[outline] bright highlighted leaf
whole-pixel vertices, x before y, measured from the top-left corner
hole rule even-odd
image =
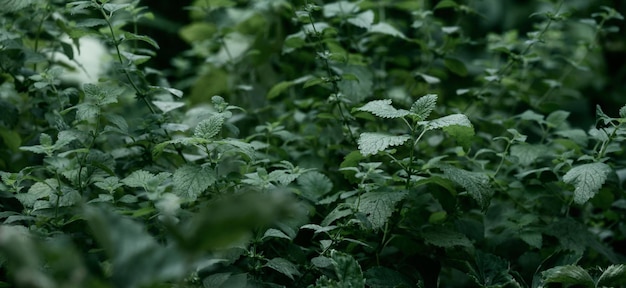
[[[577,166],[568,171],[563,177],[564,182],[575,186],[574,197],[574,201],[578,204],[583,204],[593,197],[599,190],[606,180],[608,175],[612,170],[607,164],[601,163],[590,163]]]
[[[415,101],[411,107],[411,116],[417,121],[422,121],[427,119],[430,114],[435,109],[435,105],[437,105],[437,95],[433,94],[426,94]]]
[[[377,230],[383,227],[394,211],[396,204],[404,198],[408,194],[404,192],[369,192],[362,195],[358,207],[357,206],[358,211],[363,213],[367,216],[367,220],[371,223],[373,230]]]
[[[374,12],[370,10],[361,13],[347,20],[350,23],[361,28],[369,29],[372,25],[375,17]]]
[[[387,23],[381,22],[371,26],[371,27],[369,32],[374,33],[379,33],[388,35],[404,39],[408,38],[401,32],[389,24]]]
[[[612,265],[606,268],[601,275],[598,280],[598,286],[611,287],[617,287],[626,284],[626,265],[622,264],[617,265]]]
[[[446,116],[440,118],[429,121],[427,121],[426,126],[426,130],[432,130],[446,127],[454,125],[469,127],[473,127],[466,115],[460,114],[454,114]]]
[[[471,172],[451,166],[441,166],[440,168],[444,173],[445,177],[465,188],[472,198],[473,198],[478,202],[480,206],[484,208],[489,205],[489,200],[493,192],[489,182],[489,178],[486,174],[477,172]]]
[[[558,283],[576,285],[580,285],[583,287],[596,287],[593,280],[587,271],[585,271],[582,267],[573,265],[567,265],[565,266],[560,266],[552,268],[542,272],[544,282],[549,283]]]
[[[406,135],[397,136],[380,133],[362,133],[358,140],[358,146],[359,150],[364,156],[373,155],[377,153],[386,149],[391,146],[396,146],[404,144],[410,137]]]
[[[194,133],[194,137],[202,138],[208,140],[212,138],[217,135],[220,131],[224,122],[224,120],[222,116],[215,114],[209,118],[202,121],[197,125]]]
[[[392,100],[387,99],[383,100],[377,100],[371,101],[356,110],[361,111],[369,112],[379,117],[384,118],[399,118],[408,115],[409,111],[394,108],[391,104]]]
[[[186,199],[193,201],[205,190],[216,181],[215,171],[209,167],[192,164],[187,164],[177,169],[173,176],[174,189],[174,193],[180,197]]]

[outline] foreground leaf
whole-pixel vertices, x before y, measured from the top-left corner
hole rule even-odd
[[[575,186],[574,197],[574,201],[578,204],[584,204],[596,194],[606,180],[608,175],[612,170],[607,164],[601,163],[590,163],[577,166],[568,171],[563,177],[564,182]]]
[[[405,192],[369,192],[362,195],[357,209],[360,212],[364,213],[371,224],[373,231],[382,228],[394,211],[396,204],[404,198],[408,194]]]
[[[362,133],[358,140],[358,147],[360,151],[364,156],[373,155],[377,153],[386,149],[391,146],[396,146],[404,144],[410,137],[406,135],[397,136],[380,133]]]
[[[177,169],[173,176],[174,189],[174,193],[180,197],[192,201],[196,200],[200,194],[216,181],[215,171],[209,167],[192,164],[187,164]]]
[[[584,287],[596,287],[593,280],[587,271],[585,271],[582,267],[573,265],[567,265],[565,266],[560,266],[552,268],[547,270],[542,273],[543,279],[545,283],[558,283],[574,285],[581,285]]]
[[[440,168],[444,173],[445,177],[465,188],[472,198],[474,198],[482,208],[486,208],[489,204],[489,200],[493,192],[493,191],[489,183],[489,177],[485,173],[473,172],[468,171],[451,166],[441,166]]]
[[[398,110],[391,105],[392,100],[387,99],[385,100],[379,100],[371,101],[356,110],[362,111],[369,112],[379,117],[384,118],[399,118],[407,115],[410,112],[402,109]]]

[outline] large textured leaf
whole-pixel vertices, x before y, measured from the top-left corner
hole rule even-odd
[[[558,283],[574,285],[580,285],[583,287],[595,287],[594,281],[586,270],[579,266],[571,265],[567,265],[565,266],[560,266],[552,268],[542,272],[543,279],[545,283]]]
[[[602,163],[590,163],[586,164],[580,165],[569,170],[563,177],[564,182],[575,186],[574,197],[574,201],[578,204],[583,204],[595,195],[607,179],[608,174],[612,171],[609,165]]]
[[[212,138],[218,134],[221,130],[224,120],[222,116],[218,114],[216,114],[198,123],[195,129],[194,133],[194,137],[202,138],[207,140]]]
[[[626,265],[622,264],[617,265],[611,265],[605,269],[601,275],[598,280],[598,286],[614,287],[623,286],[626,282]]]
[[[192,164],[187,164],[177,169],[173,176],[174,189],[174,193],[180,197],[186,199],[193,201],[205,190],[216,181],[215,171],[209,167]]]
[[[274,258],[270,260],[264,265],[266,266],[277,271],[291,279],[294,280],[294,275],[300,275],[300,273],[297,268],[296,265],[289,261],[283,258]]]
[[[381,133],[362,133],[358,140],[358,147],[360,151],[364,156],[373,155],[377,153],[386,149],[391,146],[396,146],[404,144],[410,137],[406,135],[395,136]]]
[[[477,172],[471,172],[448,165],[439,167],[444,173],[445,177],[460,185],[465,188],[472,198],[473,198],[478,202],[480,206],[484,208],[488,206],[490,197],[493,193],[492,189],[489,183],[489,178],[486,174]]]
[[[371,101],[366,104],[357,110],[362,111],[369,112],[379,117],[384,118],[399,118],[407,115],[410,112],[402,109],[397,109],[392,106],[392,100],[387,99],[383,100],[377,100]]]
[[[432,111],[435,109],[438,96],[434,94],[428,94],[421,97],[415,101],[412,105],[410,109],[411,116],[417,121],[422,121],[428,118]]]
[[[473,127],[466,115],[460,114],[453,114],[436,119],[429,121],[427,121],[426,125],[426,129],[431,130],[442,128],[454,125],[469,127]]]
[[[310,172],[306,173],[297,178],[297,183],[301,188],[303,195],[315,201],[326,194],[332,190],[333,184],[329,178],[323,174],[319,172],[315,171]]]
[[[17,11],[25,8],[35,2],[34,0],[0,0],[0,7],[2,7],[0,10],[0,14],[8,13]]]
[[[352,287],[354,288],[365,287],[365,280],[360,266],[358,263],[351,255],[334,250],[331,250],[331,258],[334,262],[335,272],[338,278],[340,283],[339,287]]]
[[[506,285],[512,284],[511,287],[521,287],[511,275],[510,272],[510,263],[504,259],[492,254],[486,253],[481,251],[477,251],[475,256],[473,266],[472,264],[468,275],[482,287],[510,287]]]
[[[396,204],[404,198],[408,194],[405,192],[369,192],[361,195],[358,210],[366,215],[368,220],[372,224],[372,229],[377,230],[384,226],[390,216],[391,216],[395,209]]]

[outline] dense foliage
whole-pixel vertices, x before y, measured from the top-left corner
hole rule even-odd
[[[626,287],[626,105],[626,67],[617,60],[626,58],[623,16],[617,11],[624,1],[517,1],[507,0],[377,1],[197,0],[183,5],[177,1],[120,1],[0,0],[0,287]]]

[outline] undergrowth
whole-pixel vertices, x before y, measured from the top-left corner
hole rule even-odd
[[[148,24],[169,23],[152,13],[148,1],[84,1],[0,0],[0,255],[0,287],[624,287],[626,283],[626,199],[624,192],[626,173],[626,107],[623,99],[623,66],[614,74],[609,56],[624,51],[624,40],[618,37],[624,18],[615,8],[581,1],[412,1],[267,1],[197,0],[185,8],[190,18],[179,31],[180,38],[160,41],[142,31]],[[162,46],[183,47],[164,70],[153,67]],[[517,19],[509,4],[529,13]],[[106,52],[93,57],[86,43]]]

